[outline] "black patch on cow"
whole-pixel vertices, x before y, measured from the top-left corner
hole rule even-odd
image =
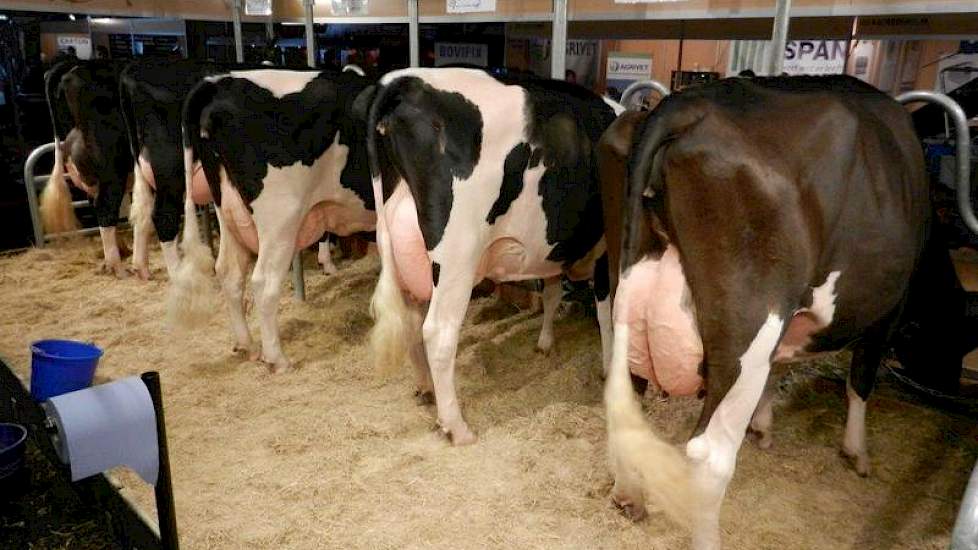
[[[416,77],[404,77],[397,80],[378,94],[370,120],[385,129],[377,149],[384,186],[384,199],[388,198],[395,188],[399,173],[406,180],[417,206],[420,228],[428,250],[435,248],[442,238],[451,211],[453,199],[452,185],[455,179],[467,179],[479,160],[482,142],[483,119],[479,109],[461,94],[438,91]]]
[[[143,59],[131,63],[122,73],[120,79],[121,101],[134,157],[142,155],[152,168],[155,182],[153,221],[159,239],[163,242],[174,240],[178,233],[183,214],[185,179],[181,126],[181,112],[185,96],[205,77],[243,67],[193,60],[175,60]]]
[[[529,162],[530,169],[542,162],[546,168],[539,185],[539,192],[543,200],[543,208],[547,221],[547,242],[555,246],[547,258],[567,266],[584,257],[598,242],[603,234],[602,212],[596,154],[596,145],[602,133],[615,118],[613,110],[597,96],[583,88],[558,81],[541,80],[520,82],[528,91],[528,104],[526,108],[529,125],[528,131],[534,150]]]
[[[432,271],[433,287],[437,287],[439,281],[440,275],[440,264],[437,262],[432,262]]]
[[[332,144],[339,131],[340,143],[349,146],[348,161],[341,174],[341,185],[353,190],[369,209],[373,208],[372,188],[364,145],[364,130],[351,115],[353,101],[368,84],[367,80],[352,73],[321,72],[299,91],[276,98],[272,92],[245,78],[228,77],[199,86],[188,99],[184,119],[189,138],[202,163],[212,190],[216,191],[216,173],[220,165],[225,168],[231,181],[248,206],[260,194],[269,166],[280,168],[300,163],[305,166],[312,166]],[[197,94],[208,96],[197,101]],[[202,131],[207,138],[199,137]]]
[[[127,133],[119,104],[119,74],[123,65],[105,61],[80,61],[58,66],[49,73],[46,85],[50,101],[56,102],[51,108],[57,134],[59,138],[69,123],[72,128],[65,137],[69,159],[73,162],[84,180],[96,187],[97,194],[93,202],[99,227],[111,227],[117,224],[128,175],[133,167]],[[70,122],[64,117],[69,114]]]
[[[608,254],[604,252],[595,263],[593,281],[593,290],[596,301],[601,302],[607,299],[610,293],[610,286],[609,263]]]
[[[497,218],[507,212],[512,204],[523,190],[524,180],[524,174],[531,156],[531,149],[528,143],[520,143],[512,149],[506,158],[504,165],[504,176],[499,196],[492,206],[487,217],[488,224],[494,224]]]

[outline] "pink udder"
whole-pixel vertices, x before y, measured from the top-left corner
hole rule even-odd
[[[365,210],[357,210],[328,202],[320,202],[313,206],[303,219],[296,234],[295,245],[297,249],[305,248],[318,241],[327,230],[342,235],[347,235],[353,232],[371,230],[375,224],[374,214]],[[225,180],[221,185],[222,202],[221,212],[229,231],[237,240],[254,254],[259,252],[259,242],[256,226],[251,212],[246,206],[239,192]]]
[[[652,381],[671,395],[691,395],[701,388],[703,382],[697,371],[703,357],[703,346],[692,313],[683,308],[682,301],[688,290],[677,250],[670,246],[659,261],[647,260],[633,266],[626,279],[621,281],[614,305],[614,315],[616,323],[626,322],[629,328],[628,364],[632,373]],[[799,310],[793,315],[771,362],[790,358],[803,351],[810,341],[811,335],[825,327],[809,310]],[[626,294],[628,303],[626,311],[624,302]]]
[[[213,202],[213,197],[204,172],[199,162],[195,167],[193,172],[191,188],[191,197],[195,204],[200,205],[206,205]]]
[[[625,322],[629,325],[629,346],[628,359],[630,370],[635,374],[650,380],[671,395],[691,395],[702,387],[702,380],[697,371],[703,357],[703,349],[693,315],[682,306],[683,298],[688,292],[678,253],[674,247],[669,247],[659,261],[647,260],[633,266],[628,275],[620,284],[614,307],[616,323]],[[623,300],[626,295],[628,303],[625,311]]]
[[[392,245],[395,267],[401,288],[411,294],[416,300],[424,302],[430,300],[433,288],[431,264],[419,225],[415,203],[411,195],[403,188],[393,194],[384,205],[384,215],[387,228],[389,232]]]

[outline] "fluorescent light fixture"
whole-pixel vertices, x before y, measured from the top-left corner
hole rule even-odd
[[[69,20],[74,21],[76,20],[76,16],[73,14],[69,14]]]
[[[8,20],[8,16],[4,14],[0,14],[0,21],[6,21]]]
[[[302,26],[306,24],[303,22],[288,21],[280,23],[284,26]]]

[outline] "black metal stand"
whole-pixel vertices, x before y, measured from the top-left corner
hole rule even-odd
[[[161,545],[164,550],[179,550],[179,544],[168,454],[164,414],[159,376],[158,372],[152,371],[141,374],[141,379],[148,389],[154,406],[157,434],[159,461],[159,471],[157,481],[154,488],[160,529]]]
[[[11,419],[26,426],[35,445],[54,468],[61,482],[72,489],[87,506],[97,508],[103,512],[120,546],[124,548],[138,548],[142,550],[153,550],[161,547],[161,542],[153,531],[125,499],[124,500],[103,474],[98,474],[72,484],[67,468],[58,467],[61,463],[45,428],[46,415],[42,408],[35,402],[27,389],[0,358],[0,416]]]

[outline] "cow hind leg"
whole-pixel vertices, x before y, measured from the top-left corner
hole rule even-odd
[[[854,349],[846,390],[848,404],[846,425],[842,448],[842,453],[851,460],[859,476],[868,476],[870,467],[866,439],[865,417],[867,400],[875,384],[876,373],[881,361],[882,347],[876,339],[866,338],[857,345]]]
[[[747,349],[740,357],[739,364],[714,361],[708,365],[707,397],[700,423],[706,422],[705,430],[687,443],[686,452],[692,463],[692,488],[698,502],[693,516],[692,543],[693,549],[711,549],[720,547],[719,519],[724,494],[734,472],[737,454],[742,443],[749,423],[763,393],[770,369],[770,358],[778,343],[784,323],[783,318],[775,313],[770,313],[747,346],[729,337],[727,342],[714,342],[706,352],[706,357],[734,357],[737,349]],[[730,385],[730,373],[738,373],[734,381]]]
[[[755,442],[758,447],[762,449],[769,449],[773,442],[771,432],[773,421],[773,401],[777,394],[777,386],[772,376],[769,379],[755,411],[751,419],[749,429],[755,436]]]
[[[608,255],[604,254],[596,261],[593,279],[593,289],[596,307],[596,311],[600,334],[602,353],[602,376],[606,378],[609,372],[612,357],[613,339],[613,330]],[[643,388],[641,393],[645,393]]]
[[[319,243],[318,248],[317,261],[322,267],[325,275],[328,276],[336,274],[338,270],[332,260],[332,256],[331,252],[336,238],[333,234],[327,233]]]
[[[244,293],[246,276],[252,260],[250,252],[243,247],[225,227],[219,208],[217,214],[220,231],[219,251],[215,266],[228,306],[229,320],[235,343],[233,349],[234,353],[242,353],[250,356],[255,351],[253,341],[246,320],[244,302]]]
[[[544,354],[549,354],[552,348],[554,339],[553,334],[553,324],[562,296],[561,282],[560,277],[551,277],[544,280],[544,284],[542,300],[543,312],[543,320],[541,329],[536,347],[536,350]]]
[[[429,364],[422,336],[422,326],[425,315],[424,306],[410,306],[409,330],[412,341],[410,345],[410,357],[416,373],[416,386],[415,397],[418,405],[430,405],[435,403],[433,383]]]
[[[478,261],[459,254],[459,261],[441,263],[440,284],[434,288],[422,331],[425,348],[431,371],[439,424],[444,433],[448,436],[455,446],[473,444],[477,439],[463,418],[457,398],[455,383],[455,367],[458,339],[471,293],[473,280]]]
[[[129,218],[133,228],[133,253],[131,261],[131,271],[144,280],[148,280],[150,276],[148,257],[148,244],[150,235],[152,231],[151,224],[154,205],[153,193],[148,184],[137,161],[134,170],[134,176],[133,195]]]
[[[261,360],[270,366],[273,372],[282,372],[291,365],[282,350],[277,322],[277,314],[282,286],[288,274],[295,250],[295,242],[301,220],[301,212],[299,208],[291,206],[284,201],[280,202],[271,200],[266,203],[260,198],[253,202],[254,216],[258,235],[259,251],[252,277],[253,294],[258,313],[261,336]]]

